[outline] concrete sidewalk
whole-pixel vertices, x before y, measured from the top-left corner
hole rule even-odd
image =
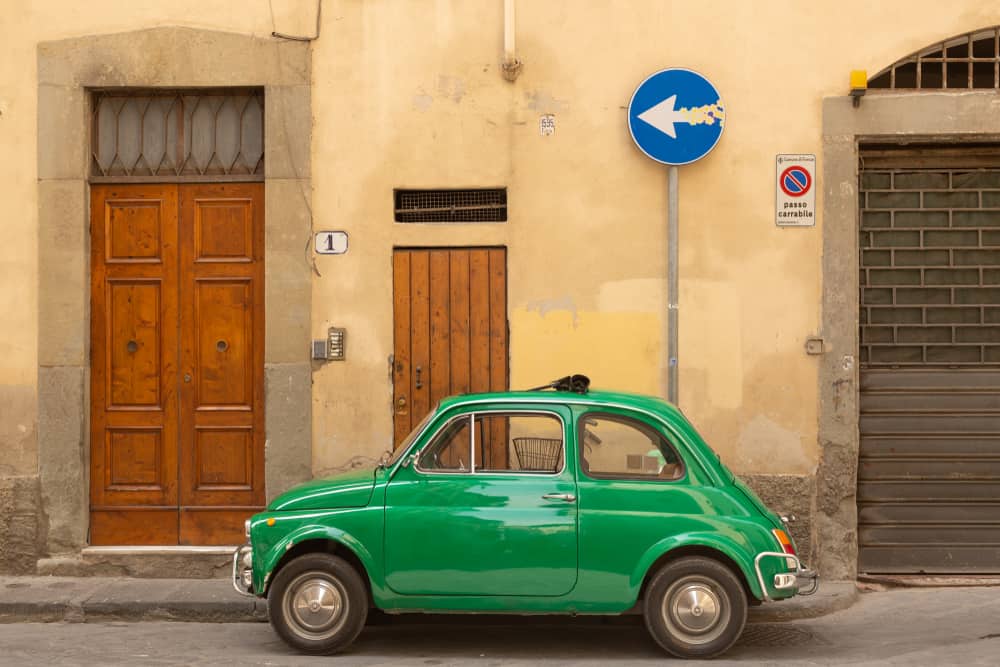
[[[0,623],[23,622],[82,622],[112,620],[140,621],[151,620],[214,622],[236,622],[267,620],[267,604],[265,600],[240,596],[226,579],[147,579],[116,577],[78,577],[22,576],[18,577],[0,577]],[[854,582],[824,582],[815,595],[750,608],[750,622],[770,622],[812,618],[848,608],[858,598],[858,590]],[[457,622],[455,616],[449,616],[449,622]]]

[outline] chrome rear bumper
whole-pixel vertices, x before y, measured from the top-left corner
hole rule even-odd
[[[248,543],[240,547],[234,552],[232,570],[232,582],[235,590],[239,593],[246,596],[254,597],[252,582],[252,546]]]
[[[756,555],[754,562],[755,573],[763,595],[764,601],[775,601],[768,593],[768,589],[765,583],[760,564],[762,559],[771,557],[784,559],[789,567],[794,567],[795,571],[775,574],[772,584],[773,588],[780,590],[795,589],[797,595],[812,595],[818,588],[818,574],[813,570],[803,567],[798,557],[780,552],[762,552]]]

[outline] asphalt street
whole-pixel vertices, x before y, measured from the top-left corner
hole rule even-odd
[[[429,623],[417,616],[373,625],[364,631],[350,653],[333,657],[313,658],[297,655],[285,647],[266,623],[113,622],[109,623],[0,623],[0,665],[296,665],[307,664],[367,666],[386,665],[442,666],[474,664],[488,666],[646,664],[663,661],[664,656],[648,638],[639,619],[518,619],[497,623],[469,622],[465,617],[435,618]],[[750,624],[736,647],[712,664],[879,665],[995,665],[1000,663],[1000,587],[901,589],[863,594],[853,608],[813,620]]]

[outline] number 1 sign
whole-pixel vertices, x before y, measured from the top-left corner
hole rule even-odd
[[[323,231],[317,233],[315,237],[315,252],[319,254],[343,254],[347,252],[348,248],[348,233],[341,231]]]

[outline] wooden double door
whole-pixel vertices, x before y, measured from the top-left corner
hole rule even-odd
[[[263,307],[263,183],[93,186],[91,200],[91,507],[90,542],[94,545],[229,545],[243,542],[243,521],[264,504]]]
[[[506,248],[483,248],[396,249],[393,254],[394,334],[393,374],[394,396],[394,440],[396,447],[441,398],[457,393],[506,391],[509,378],[508,347]],[[499,456],[507,456],[504,448]]]

